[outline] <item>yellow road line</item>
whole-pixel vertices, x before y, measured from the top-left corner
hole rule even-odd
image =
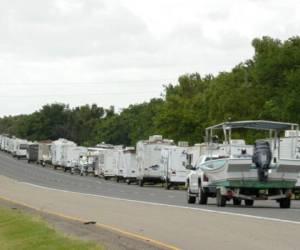
[[[96,222],[96,226],[128,236],[128,237],[137,239],[141,241],[145,241],[163,248],[173,250],[181,250],[181,249],[175,246],[164,243],[157,240],[152,239],[148,237],[144,236],[124,230],[116,227]],[[37,211],[60,217],[66,219],[76,221],[81,223],[85,223],[86,221],[81,218],[77,217],[75,217],[52,211],[44,209],[40,209],[32,206],[28,204],[11,199],[4,196],[0,195],[0,199],[4,200],[8,202],[14,203],[18,205],[24,206]]]

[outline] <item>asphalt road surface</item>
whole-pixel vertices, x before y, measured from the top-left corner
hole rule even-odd
[[[124,183],[117,183],[114,181],[107,181],[98,177],[73,175],[66,173],[61,170],[57,170],[47,167],[44,168],[36,164],[29,164],[24,160],[17,160],[7,153],[0,152],[0,175],[2,175],[19,181],[52,188],[82,193],[99,195],[137,201],[148,202],[200,209],[203,209],[220,212],[226,212],[238,214],[255,216],[285,220],[296,221],[300,221],[300,201],[293,201],[291,209],[280,209],[276,201],[256,201],[254,207],[234,206],[230,203],[225,207],[217,207],[215,204],[215,199],[210,199],[207,205],[193,205],[187,204],[185,191],[177,190],[166,190],[158,186],[147,186],[141,187],[134,185],[128,185]]]

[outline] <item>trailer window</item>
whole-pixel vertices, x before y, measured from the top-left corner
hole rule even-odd
[[[27,145],[25,144],[20,144],[19,148],[22,150],[27,149]]]

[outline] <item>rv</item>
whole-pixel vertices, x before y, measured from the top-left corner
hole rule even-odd
[[[37,145],[39,145],[38,154],[38,163],[44,166],[47,164],[51,164],[52,160],[51,153],[51,141],[42,141]]]
[[[27,149],[28,143],[26,140],[19,139],[15,138],[17,139],[12,139],[12,146],[13,144],[12,153],[13,157],[16,157],[17,159],[26,158]]]
[[[53,142],[51,146],[52,164],[56,170],[57,167],[64,167],[65,164],[66,166],[66,152],[68,149],[69,148],[76,147],[76,145],[74,142],[66,140],[61,138]]]
[[[149,136],[149,140],[139,141],[137,144],[137,164],[138,168],[137,179],[140,186],[143,186],[145,182],[154,184],[157,183],[164,183],[164,170],[161,164],[161,153],[162,149],[166,147],[174,144],[172,140],[163,139],[161,135]]]
[[[189,172],[190,171],[186,168],[191,162],[194,154],[190,151],[187,143],[180,142],[178,146],[169,146],[162,149],[161,154],[161,163],[164,170],[164,179],[166,183],[166,188],[168,189],[173,186],[177,186],[185,184],[186,178]]]
[[[65,165],[65,170],[70,170],[72,174],[77,171],[80,172],[80,170],[79,166],[80,162],[83,163],[82,160],[83,157],[86,157],[88,150],[86,147],[78,146],[74,146],[76,147],[68,147],[68,149],[66,152],[66,161],[64,167]]]
[[[113,149],[108,149],[101,152],[100,155],[100,159],[102,158],[103,160],[102,162],[100,161],[100,164],[103,163],[102,168],[102,172],[105,180],[110,179],[117,176],[117,164],[119,157],[119,150],[121,149],[115,148],[111,148]]]
[[[120,179],[124,179],[125,181],[128,185],[131,183],[136,181],[137,173],[137,167],[136,152],[134,147],[127,147],[123,150],[119,151],[118,165],[117,170],[117,181]]]

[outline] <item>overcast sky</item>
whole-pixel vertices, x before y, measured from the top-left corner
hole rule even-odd
[[[210,73],[216,74],[220,71],[229,70],[237,64],[253,56],[252,39],[266,35],[285,40],[300,33],[300,0],[138,0],[0,0],[0,116],[12,114],[31,113],[47,103],[62,102],[75,106],[94,103],[106,107],[113,105],[120,108],[136,103],[147,101],[152,97],[159,97],[165,84],[175,83],[180,74],[198,72],[202,75]]]

